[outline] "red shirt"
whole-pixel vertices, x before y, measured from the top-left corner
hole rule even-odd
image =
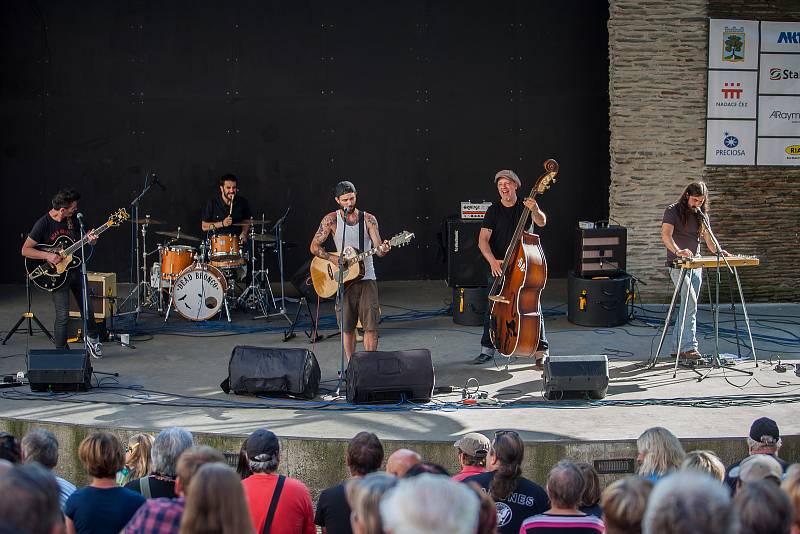
[[[276,510],[270,534],[316,534],[316,529],[314,523],[313,506],[308,489],[303,483],[295,479],[286,477]],[[256,473],[242,481],[253,526],[257,532],[261,532],[278,479],[278,474]]]
[[[485,472],[485,467],[479,466],[463,466],[462,471],[456,475],[452,476],[452,479],[459,482],[463,480],[468,477]]]

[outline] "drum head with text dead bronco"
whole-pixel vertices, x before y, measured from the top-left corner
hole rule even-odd
[[[202,321],[210,319],[220,311],[223,306],[227,284],[224,276],[216,267],[206,264],[195,264],[183,270],[175,280],[172,293],[173,306],[180,315],[189,320],[196,321]]]

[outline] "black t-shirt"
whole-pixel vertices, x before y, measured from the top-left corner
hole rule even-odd
[[[505,256],[508,247],[516,229],[516,227],[523,212],[524,206],[522,202],[518,200],[514,206],[510,207],[504,207],[500,201],[494,202],[488,209],[484,218],[481,226],[492,231],[489,241],[490,247],[496,259],[502,260]]]
[[[150,498],[168,498],[172,499],[177,498],[175,491],[175,484],[174,480],[164,480],[152,476],[148,476],[150,492]],[[126,484],[124,487],[143,495],[141,487],[141,479],[134,479]]]
[[[352,534],[350,519],[351,510],[346,498],[345,488],[345,484],[344,483],[325,489],[320,495],[317,505],[315,517],[315,524],[326,529],[327,534]]]
[[[673,225],[673,240],[680,249],[689,249],[696,255],[699,251],[699,245],[700,241],[698,216],[692,212],[687,213],[687,220],[685,225],[681,220],[679,208],[679,204],[675,203],[667,207],[664,212],[662,219],[662,223],[667,223]],[[669,264],[678,257],[667,248],[667,263]]]
[[[542,487],[527,479],[521,477],[517,482],[517,486],[504,500],[495,502],[498,516],[498,534],[518,534],[523,521],[528,517],[542,513],[550,508],[549,500],[545,491]],[[473,481],[479,484],[484,491],[488,492],[490,484],[496,472],[490,471],[466,478],[462,482],[467,483]]]
[[[29,233],[29,237],[39,244],[51,244],[59,237],[63,235],[69,236],[72,240],[77,240],[80,234],[77,220],[73,217],[60,221],[55,221],[48,213],[38,219]]]
[[[230,206],[225,204],[220,194],[209,200],[203,210],[201,220],[210,223],[223,221],[231,213]],[[234,199],[233,203],[232,218],[234,223],[241,223],[252,217],[247,199],[237,195]],[[237,234],[241,231],[240,227],[229,227],[218,228],[214,230],[217,234]]]

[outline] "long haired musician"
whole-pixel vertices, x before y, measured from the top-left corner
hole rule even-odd
[[[534,224],[540,227],[546,226],[547,218],[534,199],[528,198],[521,200],[517,197],[517,190],[522,185],[519,178],[513,170],[502,170],[496,173],[494,180],[500,199],[492,204],[487,211],[483,221],[478,240],[478,247],[489,265],[488,285],[492,286],[494,278],[502,274],[502,266],[506,251],[512,239],[519,220],[525,206],[531,211]],[[491,306],[487,306],[484,321],[484,330],[481,342],[481,352],[471,363],[482,364],[494,359],[496,350],[490,335],[490,324]],[[540,323],[539,345],[535,355],[535,367],[541,370],[542,359],[548,354],[548,343],[546,339],[543,318]]]
[[[696,318],[699,293],[702,282],[702,268],[684,269],[675,266],[675,262],[681,258],[692,258],[699,254],[701,237],[712,254],[717,254],[716,247],[709,233],[704,230],[701,213],[707,217],[709,212],[708,188],[704,182],[692,182],[684,190],[679,200],[666,208],[662,218],[661,238],[667,250],[667,263],[671,280],[676,286],[680,283],[681,275],[685,277],[681,290],[681,303],[687,302],[681,345],[677,349],[680,359],[696,360],[701,357],[696,336]],[[722,250],[721,255],[730,256],[727,251]]]

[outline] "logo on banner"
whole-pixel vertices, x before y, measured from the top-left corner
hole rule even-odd
[[[795,123],[800,122],[800,112],[787,112],[775,110],[768,116],[772,119],[786,120]]]
[[[786,154],[790,157],[787,159],[800,159],[800,145],[790,145],[785,148]]]
[[[800,32],[780,32],[777,40],[777,44],[800,44]]]
[[[724,149],[720,148],[715,151],[717,156],[732,156],[741,157],[746,155],[746,152],[742,148],[737,148],[739,144],[739,138],[726,132],[723,135],[723,143],[725,147]]]
[[[744,27],[738,27],[725,27],[723,33],[723,50],[722,57],[723,61],[732,62],[741,62],[745,60],[745,34]]]
[[[769,70],[769,79],[772,81],[777,81],[791,79],[800,79],[800,72],[787,69],[783,69],[775,67],[771,67]]]
[[[741,87],[741,82],[724,82],[724,85],[721,91],[725,100],[733,99],[740,100],[743,90]]]

